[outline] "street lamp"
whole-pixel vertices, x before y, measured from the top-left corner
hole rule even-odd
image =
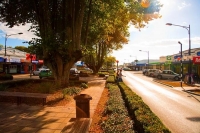
[[[183,75],[183,70],[182,57],[182,43],[179,41],[178,43],[180,44],[181,56],[181,61],[180,59],[181,63],[181,86],[182,88]]]
[[[147,52],[148,54],[148,67],[147,67],[149,70],[149,51],[146,51],[138,50],[142,52]]]
[[[190,24],[187,28],[187,26],[176,25],[171,23],[166,23],[166,25],[173,26],[171,25],[181,27],[187,29],[189,36],[189,51],[188,49],[189,60],[188,71],[189,77],[191,76],[192,69],[191,64],[191,58],[190,60],[191,52],[191,45],[190,32]],[[189,79],[189,84],[191,84],[191,78],[190,78]]]
[[[5,55],[4,53],[5,59],[5,63],[6,61],[6,55],[7,57],[6,48],[6,43],[9,36],[20,34],[24,34],[20,32],[21,33],[12,34],[8,34],[10,35],[5,34]],[[5,71],[7,74],[7,67],[5,65]]]
[[[6,44],[8,37],[14,35],[18,35],[19,34],[19,35],[24,33],[19,32],[21,33],[12,34],[7,35],[6,33],[5,38],[5,56],[7,56],[6,49]]]

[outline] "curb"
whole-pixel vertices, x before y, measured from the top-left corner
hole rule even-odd
[[[154,79],[153,80],[153,81],[159,83],[163,85],[168,86],[172,88],[175,88],[173,86],[166,84],[165,84]]]
[[[182,90],[185,92],[195,95],[200,96],[200,94],[193,93],[191,90]]]
[[[185,92],[195,95],[200,96],[200,94],[195,93],[190,90],[182,90]],[[156,80],[152,80],[155,82],[159,83],[163,85],[170,86],[168,87],[175,88],[173,86],[166,84],[163,83]],[[197,87],[199,86],[194,86]]]

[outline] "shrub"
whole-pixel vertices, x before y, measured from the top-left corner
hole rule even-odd
[[[6,91],[7,89],[8,87],[9,89],[9,86],[5,84],[0,84],[0,91]]]
[[[49,82],[41,82],[43,83],[39,84],[37,88],[36,88],[39,92],[44,93],[54,93],[56,89],[56,84]],[[32,84],[28,84],[26,85],[30,85]]]
[[[131,116],[135,123],[135,130],[136,128],[137,132],[144,133],[170,133],[170,131],[164,126],[160,120],[151,110],[142,100],[142,98],[140,97],[135,93],[127,86],[122,82],[120,82],[119,85],[119,87],[121,91],[126,104],[129,111],[130,116]]]
[[[128,112],[125,106],[124,102],[122,98],[121,93],[117,85],[108,83],[110,84],[107,84],[109,91],[109,100],[108,100],[106,109],[104,111],[104,115],[108,116],[106,120],[104,119],[101,124],[102,128],[104,131],[105,132],[109,132],[124,133],[122,132],[130,133],[134,133],[133,127],[133,123],[131,119],[129,117]]]
[[[13,80],[13,76],[10,74],[1,74],[0,76],[0,80]]]
[[[81,83],[80,87],[84,89],[88,88],[88,85],[85,83]]]
[[[109,75],[106,81],[108,83],[115,83],[115,76],[113,75]]]
[[[109,73],[107,72],[98,72],[99,77],[105,77],[105,75],[109,75]]]
[[[70,95],[70,96],[79,94],[81,92],[81,88],[73,87],[69,87],[71,88],[67,88],[63,89],[63,94],[64,98],[66,95]]]

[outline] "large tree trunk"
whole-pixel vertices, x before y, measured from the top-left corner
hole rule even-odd
[[[57,84],[60,86],[67,86],[69,81],[70,68],[79,60],[82,58],[81,45],[81,34],[84,12],[86,4],[86,0],[67,0],[69,1],[63,0],[62,2],[55,0],[51,3],[47,0],[35,0],[35,8],[37,16],[40,34],[41,38],[42,38],[41,43],[42,55],[45,63],[52,71]],[[48,7],[52,5],[52,8]],[[62,25],[59,24],[62,22]]]

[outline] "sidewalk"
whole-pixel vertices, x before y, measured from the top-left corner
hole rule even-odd
[[[41,106],[34,106],[22,105],[18,106],[14,104],[2,103],[0,103],[0,132],[5,133],[60,133],[66,126],[66,125],[70,123],[70,119],[75,118],[76,118],[76,112],[75,101],[73,100],[64,106],[51,107]],[[87,94],[91,96],[93,100],[90,100],[90,118],[92,118],[97,105],[103,91],[105,85],[106,79],[105,81],[102,77],[100,78],[95,79],[95,81],[89,81],[88,84],[89,88],[85,89],[82,93],[83,94]]]

